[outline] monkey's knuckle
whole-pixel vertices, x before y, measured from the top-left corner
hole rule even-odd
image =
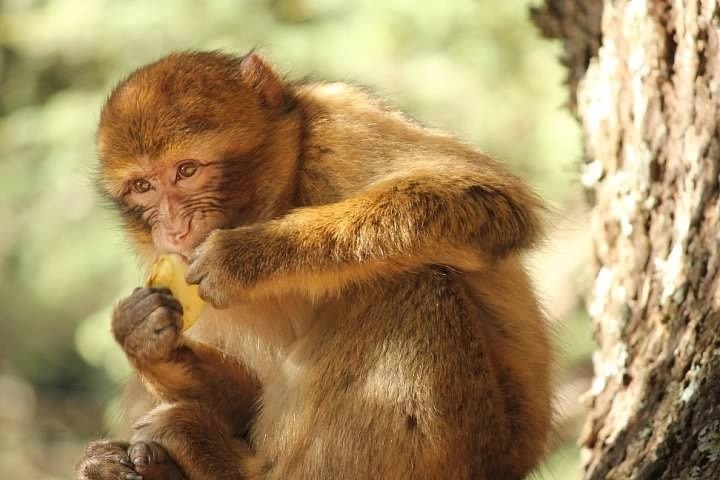
[[[153,312],[159,310],[157,309],[163,308],[167,303],[167,299],[166,301],[165,295],[159,292],[152,292],[150,299],[150,308]]]
[[[116,340],[120,343],[122,343],[126,337],[128,333],[127,325],[125,321],[123,316],[118,313],[113,315],[111,326],[113,335]]]
[[[199,257],[191,262],[186,274],[186,280],[190,283],[200,283],[207,273],[207,270],[204,265],[204,257]]]
[[[123,348],[126,352],[132,356],[137,356],[151,345],[162,331],[174,326],[177,321],[172,319],[165,311],[165,307],[152,312],[141,321],[136,324],[124,339]]]
[[[143,441],[139,441],[132,444],[129,448],[128,453],[132,461],[133,459],[140,457],[145,457],[149,459],[153,457],[153,453],[150,447],[149,443]]]
[[[112,325],[113,329],[117,329],[119,331],[123,331],[131,328],[137,319],[137,315],[135,309],[127,306],[128,305],[122,305],[114,310],[112,320]]]
[[[143,357],[142,353],[144,350],[144,343],[142,339],[138,339],[135,335],[129,335],[125,340],[125,341],[121,343],[121,347],[128,357],[133,358],[139,359]]]
[[[93,462],[85,465],[79,472],[79,480],[129,480],[127,474],[134,473],[134,470],[119,464],[105,464],[97,462]]]
[[[120,312],[124,312],[130,310],[137,302],[137,297],[131,295],[131,296],[125,298],[120,301],[116,306],[115,311]]]
[[[126,447],[122,444],[107,440],[93,441],[86,447],[84,457],[76,464],[76,471],[80,480],[107,480],[123,478],[126,473],[132,473],[133,471],[129,466],[129,458],[126,451]]]
[[[157,332],[168,327],[176,327],[182,317],[181,313],[174,309],[163,305],[158,307],[149,314],[146,320],[146,322],[151,329]]]
[[[143,287],[142,295],[138,295],[137,289],[133,294],[120,302],[113,311],[111,325],[112,331],[114,336],[119,343],[123,343],[127,337],[137,326],[141,321],[144,315],[141,310],[140,303],[149,293],[149,289]]]
[[[152,363],[168,359],[171,351],[175,344],[176,335],[162,334],[158,335],[148,336],[133,342],[125,347],[126,354],[130,357],[143,364]]]
[[[77,468],[79,480],[110,480],[111,476],[108,467],[94,459],[85,459]]]
[[[177,341],[179,337],[178,330],[173,328],[166,328],[157,334],[154,341],[155,353],[155,359],[164,359],[168,358],[177,345]]]
[[[137,463],[136,459],[143,458],[146,460],[148,465],[163,463],[167,461],[169,457],[166,450],[159,444],[153,441],[139,441],[132,444],[128,450],[128,455],[133,463]]]
[[[153,459],[157,462],[164,462],[169,460],[169,455],[166,449],[158,443],[153,441],[148,444],[148,447],[151,453]]]
[[[159,321],[163,321],[169,319],[171,316],[171,309],[162,302],[158,302],[153,305],[154,307],[147,316],[146,320],[151,323]]]
[[[140,287],[136,287],[128,298],[128,300],[133,300],[137,301],[138,298],[141,298],[146,296],[152,292],[154,290],[151,288],[146,286],[142,286]]]
[[[102,474],[100,468],[98,464],[95,460],[91,459],[83,459],[78,465],[76,469],[78,476],[78,480],[102,480]]]

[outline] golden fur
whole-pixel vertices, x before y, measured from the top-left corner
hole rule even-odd
[[[174,54],[135,72],[113,92],[104,110],[98,138],[105,192],[121,207],[125,182],[143,162],[156,164],[166,158],[237,157],[245,169],[247,198],[242,223],[211,232],[192,260],[188,277],[200,284],[201,295],[222,309],[210,308],[165,361],[134,365],[158,405],[141,419],[133,441],[156,441],[167,449],[188,479],[438,479],[520,479],[542,459],[551,420],[549,375],[551,356],[545,321],[519,257],[540,239],[542,204],[523,182],[501,165],[445,133],[420,126],[363,91],[341,83],[293,84],[280,79],[257,55],[241,58],[209,52]],[[130,217],[125,224],[142,257],[148,261],[156,254],[144,224]],[[81,468],[81,479],[94,478]],[[250,421],[249,437],[242,435]]]

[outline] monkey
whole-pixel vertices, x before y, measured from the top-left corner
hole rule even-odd
[[[507,167],[444,131],[424,126],[363,89],[348,83],[288,80],[255,51],[242,56],[216,51],[175,52],[134,71],[114,88],[101,111],[97,139],[101,190],[119,212],[126,232],[144,266],[165,251],[181,255],[188,264],[186,281],[196,285],[207,305],[197,323],[184,334],[180,327],[182,308],[167,290],[140,287],[115,307],[112,320],[113,333],[154,403],[137,421],[130,442],[93,441],[78,466],[79,479],[320,479],[521,479],[542,461],[552,420],[550,376],[552,353],[546,319],[522,259],[543,240],[545,206],[540,198]]]

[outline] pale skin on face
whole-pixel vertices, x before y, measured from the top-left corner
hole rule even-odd
[[[216,176],[220,169],[218,163],[189,159],[184,159],[171,162],[167,162],[156,168],[149,168],[125,180],[127,192],[124,198],[129,206],[142,209],[143,219],[151,229],[153,241],[158,252],[175,253],[187,258],[211,230],[222,224],[226,216],[217,204],[216,183]]]

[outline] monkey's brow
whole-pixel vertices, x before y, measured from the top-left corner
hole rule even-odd
[[[191,117],[180,124],[176,130],[177,133],[185,134],[192,133],[199,133],[217,130],[220,126],[217,122],[204,118],[193,118]]]

